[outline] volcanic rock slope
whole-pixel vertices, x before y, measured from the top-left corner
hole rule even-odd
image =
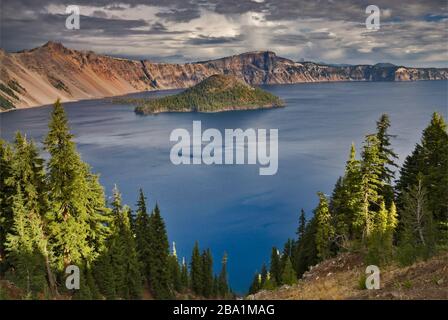
[[[148,90],[184,88],[192,86],[213,74],[227,74],[232,75],[252,85],[269,84],[286,84],[308,82],[347,81],[402,81],[425,80],[448,80],[448,69],[424,68],[411,68],[387,64],[342,66],[335,66],[306,62],[300,63],[278,56],[273,52],[268,51],[250,52],[214,60],[180,64],[156,63],[146,60],[137,60],[123,59],[97,54],[91,51],[80,51],[67,48],[57,42],[49,42],[39,48],[14,53],[8,53],[0,49],[0,110],[38,106],[53,103],[58,97],[63,102],[120,95]]]

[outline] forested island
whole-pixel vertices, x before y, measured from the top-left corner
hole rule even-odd
[[[138,104],[134,111],[138,114],[152,114],[164,112],[217,112],[235,110],[245,110],[280,107],[284,105],[283,101],[274,95],[257,87],[252,87],[235,77],[227,75],[213,75],[194,86],[178,94],[154,99],[129,99],[124,101],[129,103]],[[118,103],[124,100],[117,99]]]

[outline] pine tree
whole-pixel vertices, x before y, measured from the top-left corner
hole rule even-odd
[[[172,253],[169,255],[168,260],[169,275],[170,285],[171,290],[178,292],[181,292],[182,287],[181,270],[177,256],[175,244],[173,241],[172,248]]]
[[[252,282],[249,288],[249,294],[254,294],[258,292],[262,287],[261,274],[257,273],[256,273],[253,278]]]
[[[203,290],[203,270],[202,261],[199,249],[199,245],[197,241],[196,241],[193,249],[190,267],[191,276],[190,274],[191,284],[191,288],[194,293],[198,295],[202,294]]]
[[[11,179],[13,174],[12,165],[13,152],[10,144],[0,138],[0,210],[0,275],[2,275],[9,267],[6,262],[5,244],[6,240],[6,235],[11,232],[13,224],[12,203],[13,195],[15,194],[16,190],[15,186],[7,182]]]
[[[298,238],[297,239],[299,242],[304,237],[306,225],[306,218],[304,209],[302,207],[301,212],[299,218],[299,225],[296,233]]]
[[[188,269],[187,265],[185,261],[185,258],[183,258],[181,266],[181,291],[183,292],[189,288],[190,286],[190,282],[189,278]]]
[[[277,248],[273,246],[271,254],[270,267],[270,273],[271,281],[274,286],[280,285],[281,283],[282,268],[281,267],[281,260],[279,252]]]
[[[283,272],[282,273],[282,279],[281,283],[283,284],[292,285],[296,283],[297,283],[297,277],[292,265],[291,260],[288,258],[287,257]]]
[[[141,297],[142,291],[142,277],[140,272],[141,268],[138,258],[136,247],[130,224],[128,207],[123,207],[121,201],[121,195],[116,186],[113,191],[112,212],[113,217],[112,228],[112,235],[110,239],[109,249],[110,261],[114,276],[114,281],[115,293],[117,297],[125,299],[137,299]]]
[[[336,233],[335,237],[339,246],[347,248],[350,246],[349,241],[361,238],[361,224],[358,218],[362,216],[361,207],[362,209],[361,174],[361,165],[360,161],[356,159],[356,150],[353,142],[350,149],[349,158],[346,163],[344,176],[340,184],[336,184],[331,203],[331,212],[337,217],[335,223],[336,229]]]
[[[273,278],[269,271],[266,276],[266,278],[264,282],[263,283],[263,287],[261,287],[265,290],[271,290],[275,289],[277,285],[275,280]]]
[[[317,223],[316,216],[313,216],[309,221],[306,226],[306,227],[303,239],[300,241],[300,245],[296,249],[297,251],[296,256],[296,265],[294,266],[298,277],[302,277],[303,273],[307,271],[310,266],[315,265],[318,261],[317,249],[316,243]]]
[[[48,279],[49,287],[52,294],[57,294],[55,282],[49,263],[49,256],[47,239],[44,233],[44,217],[48,209],[48,201],[46,195],[46,188],[44,180],[45,173],[43,167],[43,161],[39,156],[37,148],[32,141],[28,141],[19,133],[17,133],[14,146],[14,150],[10,167],[12,173],[5,183],[11,187],[16,189],[16,194],[12,195],[12,199],[20,198],[26,214],[24,219],[25,229],[30,240],[36,254],[31,255],[43,259],[43,264],[33,261],[43,269],[39,271],[35,270],[37,274],[44,273]],[[15,213],[12,209],[12,215],[15,222],[16,220]],[[10,239],[15,237],[14,232],[11,232]]]
[[[327,199],[323,193],[319,192],[318,194],[319,198],[319,204],[314,212],[316,219],[317,224],[316,239],[316,245],[318,257],[323,260],[331,256],[331,245],[334,234],[334,229],[331,223],[332,219],[329,209],[329,207]]]
[[[401,216],[403,228],[399,245],[399,260],[404,264],[410,264],[420,257],[425,258],[429,257],[434,252],[435,232],[433,222],[433,212],[428,209],[428,194],[426,189],[423,184],[423,175],[419,174],[417,178],[417,184],[411,187],[408,191],[403,193],[403,208],[401,211]]]
[[[42,224],[40,218],[36,212],[30,212],[25,203],[20,186],[17,186],[17,190],[13,200],[13,225],[10,233],[8,233],[5,245],[8,259],[12,267],[9,276],[17,286],[25,290],[28,297],[37,297],[37,293],[44,294],[48,290],[46,278],[45,258],[41,250],[45,245],[42,229]]]
[[[137,204],[136,216],[134,228],[135,233],[135,237],[138,255],[141,262],[142,270],[142,274],[148,279],[149,275],[150,265],[150,252],[149,254],[150,246],[150,240],[149,238],[150,234],[149,227],[150,223],[150,219],[147,211],[146,202],[146,196],[145,198],[142,188],[139,191],[139,196]]]
[[[378,138],[374,135],[367,135],[363,149],[361,167],[361,193],[362,197],[361,210],[357,212],[359,214],[355,219],[356,226],[361,228],[362,232],[362,239],[367,240],[374,228],[374,221],[375,213],[378,209],[382,197],[378,194],[383,186],[383,183],[380,177],[384,162],[380,157],[379,152],[379,143]]]
[[[377,214],[373,225],[373,229],[368,239],[367,238],[368,247],[367,264],[373,264],[377,265],[384,264],[387,260],[387,252],[386,235],[388,228],[388,220],[389,214],[386,208],[385,202],[382,200],[379,210]]]
[[[225,252],[222,259],[221,266],[221,270],[218,279],[218,294],[219,296],[224,298],[228,296],[229,290],[228,284],[227,267],[227,261],[228,257],[226,252]]]
[[[73,142],[73,137],[69,131],[68,122],[63,108],[58,99],[54,106],[49,126],[49,132],[44,141],[45,149],[51,155],[47,165],[47,184],[49,188],[49,199],[50,207],[47,217],[48,221],[49,243],[53,256],[53,261],[56,268],[61,273],[69,265],[88,266],[98,257],[102,248],[100,244],[104,241],[103,222],[106,214],[102,210],[105,206],[102,192],[96,178],[91,174],[88,166],[82,162]]]
[[[211,253],[210,249],[208,249],[203,251],[202,256],[202,295],[207,298],[211,296],[213,291],[213,281],[214,277],[213,272],[213,262]]]
[[[169,253],[169,246],[167,234],[164,222],[157,203],[150,217],[149,224],[149,275],[148,279],[151,290],[154,296],[158,299],[168,299],[172,298],[173,294],[169,287],[168,259]]]
[[[398,196],[397,203],[400,213],[404,208],[404,196],[409,190],[418,184],[418,176],[421,175],[422,181],[422,185],[427,191],[427,208],[433,213],[434,223],[437,227],[439,233],[437,238],[441,244],[448,243],[448,202],[439,200],[448,198],[448,140],[447,127],[444,119],[440,114],[434,113],[430,123],[423,133],[421,143],[417,144],[412,154],[407,157],[400,171],[400,178],[397,182],[396,189]],[[400,221],[400,223],[399,230],[404,229]]]
[[[383,183],[383,187],[379,192],[382,197],[385,201],[387,206],[390,206],[394,198],[394,191],[391,185],[395,175],[395,173],[393,169],[398,167],[395,162],[398,158],[398,156],[391,147],[390,139],[395,137],[394,135],[390,135],[388,132],[390,125],[390,120],[388,114],[382,114],[380,118],[377,122],[377,131],[376,136],[379,142],[378,149],[380,159],[383,164],[380,170],[380,178]]]

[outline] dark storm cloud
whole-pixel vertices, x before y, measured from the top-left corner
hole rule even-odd
[[[239,35],[235,37],[215,37],[211,36],[199,35],[200,36],[194,38],[190,38],[187,42],[188,44],[193,45],[217,45],[234,43],[243,41],[243,36]]]
[[[2,47],[9,51],[35,47],[49,40],[57,40],[80,49],[97,48],[112,54],[134,55],[143,54],[165,57],[172,59],[207,58],[215,54],[223,55],[259,49],[270,49],[294,59],[305,58],[315,60],[335,62],[367,62],[377,60],[424,65],[428,62],[447,65],[446,53],[448,12],[445,0],[374,0],[226,0],[95,0],[2,0]],[[64,5],[84,5],[81,20],[81,30],[66,30],[65,25]],[[365,8],[372,3],[381,9],[381,29],[377,32],[367,32],[364,25],[366,17]]]
[[[173,9],[167,12],[161,12],[156,14],[156,17],[157,16],[164,19],[168,21],[181,22],[188,22],[192,20],[200,17],[200,11],[197,7],[196,9]]]

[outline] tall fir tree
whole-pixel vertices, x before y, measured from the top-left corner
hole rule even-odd
[[[13,225],[10,232],[7,236],[5,245],[8,259],[12,267],[8,277],[19,287],[25,290],[27,297],[32,298],[37,298],[39,294],[46,294],[48,289],[46,275],[45,258],[41,249],[46,246],[45,239],[43,235],[42,225],[40,217],[37,213],[28,209],[25,202],[20,186],[17,186],[17,190],[16,194],[13,198]]]
[[[203,290],[203,271],[202,260],[199,249],[199,245],[197,241],[196,240],[193,250],[190,264],[190,268],[191,276],[190,274],[191,284],[191,288],[194,293],[198,295],[202,294]]]
[[[306,225],[306,218],[304,209],[302,207],[301,212],[299,218],[299,225],[296,233],[297,235],[297,240],[300,241],[304,237]]]
[[[213,272],[213,262],[211,253],[210,249],[203,250],[202,257],[202,295],[207,298],[211,297],[211,296],[213,292],[213,281],[214,277]]]
[[[319,192],[318,195],[319,199],[319,203],[317,207],[314,212],[316,219],[317,224],[316,237],[316,247],[319,258],[323,260],[331,256],[331,245],[334,235],[334,228],[332,224],[332,218],[329,209],[328,201],[326,197],[323,193]]]
[[[125,206],[123,207],[121,201],[121,195],[116,185],[113,190],[112,213],[113,217],[112,228],[112,234],[110,239],[109,248],[110,262],[114,277],[114,290],[117,298],[130,299],[137,299],[141,297],[142,293],[142,276],[140,272],[141,268],[137,253],[136,246],[129,219],[129,208]]]
[[[188,267],[184,257],[182,260],[181,269],[181,292],[185,292],[190,286],[190,281],[188,271]]]
[[[282,284],[291,285],[297,283],[297,277],[294,269],[292,265],[291,261],[288,256],[288,258],[286,260],[284,268],[282,273],[281,280],[282,278],[281,282]]]
[[[135,233],[135,237],[138,255],[141,262],[142,272],[146,279],[150,278],[149,277],[150,263],[150,257],[151,257],[149,252],[150,248],[150,230],[149,232],[150,219],[149,215],[147,211],[146,200],[142,188],[139,191],[139,197],[137,202],[137,206],[135,222],[134,229]]]
[[[31,238],[38,256],[42,257],[43,261],[43,267],[40,272],[46,273],[49,284],[49,288],[52,294],[57,294],[57,290],[53,273],[50,267],[48,244],[45,234],[44,226],[45,224],[44,218],[48,210],[48,202],[45,183],[45,174],[43,166],[43,159],[39,157],[38,150],[32,141],[29,141],[19,133],[17,133],[15,141],[11,167],[12,171],[12,175],[7,179],[6,184],[15,188],[20,195],[26,214],[24,222],[25,228],[29,233],[27,236]],[[16,200],[17,193],[12,197]],[[11,233],[10,238],[15,236]],[[15,214],[13,209],[13,219]]]
[[[96,178],[91,174],[88,166],[82,162],[73,141],[73,135],[69,133],[68,121],[59,99],[54,105],[49,126],[49,131],[44,141],[44,145],[50,156],[47,166],[47,180],[50,208],[47,216],[48,222],[49,244],[53,254],[53,262],[60,275],[67,265],[75,264],[82,268],[88,267],[99,255],[102,248],[101,244],[104,240],[103,224],[105,217],[103,210],[105,206],[103,193]]]
[[[13,195],[14,195],[16,191],[13,185],[6,182],[13,176],[12,163],[13,152],[11,146],[11,145],[2,139],[0,139],[0,215],[0,276],[9,268],[6,262],[6,254],[5,249],[6,235],[10,232],[13,225],[12,204]]]
[[[417,184],[408,189],[408,191],[403,193],[403,208],[400,210],[403,227],[400,237],[399,248],[399,259],[402,264],[410,264],[419,258],[427,258],[434,252],[435,238],[435,230],[433,222],[433,212],[429,209],[428,200],[428,194],[423,182],[423,175],[419,174],[417,178]]]
[[[355,217],[355,225],[362,230],[362,240],[367,241],[374,229],[374,223],[376,212],[378,211],[382,198],[379,193],[383,186],[383,183],[380,177],[384,163],[384,160],[380,158],[379,149],[379,141],[376,135],[367,135],[365,141],[362,154],[361,169],[361,179],[360,183],[361,189],[361,208],[357,212],[358,216]]]
[[[396,187],[396,191],[398,195],[397,204],[400,212],[404,209],[405,195],[412,188],[418,185],[418,176],[421,175],[422,185],[427,191],[427,209],[433,212],[434,223],[437,227],[439,244],[448,244],[448,202],[439,200],[448,198],[448,138],[446,122],[440,114],[434,112],[430,123],[423,132],[420,144],[417,144],[413,152],[405,160],[400,172],[400,178],[397,182]],[[403,227],[401,221],[399,227],[401,233]]]
[[[281,258],[278,249],[275,247],[273,247],[271,253],[270,268],[269,272],[270,270],[271,281],[274,286],[280,285],[281,283],[282,269],[281,262]]]
[[[382,114],[380,118],[377,122],[377,131],[376,136],[379,143],[378,148],[379,156],[383,165],[380,169],[380,178],[383,183],[382,187],[379,192],[386,204],[386,206],[390,206],[394,198],[394,190],[391,184],[394,179],[395,175],[395,170],[398,166],[395,162],[398,158],[398,156],[391,147],[391,139],[396,137],[393,135],[389,134],[388,130],[390,127],[390,120],[388,114]]]
[[[149,278],[148,278],[150,287],[153,294],[157,299],[169,299],[173,297],[173,293],[169,286],[168,258],[169,256],[169,244],[165,224],[161,215],[157,203],[150,217],[149,224]]]
[[[221,297],[225,298],[228,296],[229,292],[228,280],[227,269],[227,263],[228,257],[226,252],[225,251],[221,262],[221,269],[220,273],[218,277],[218,295]]]
[[[175,244],[173,241],[172,247],[172,251],[168,258],[169,278],[169,285],[172,291],[179,292],[181,292],[182,288],[181,270],[181,266],[179,264]]]

